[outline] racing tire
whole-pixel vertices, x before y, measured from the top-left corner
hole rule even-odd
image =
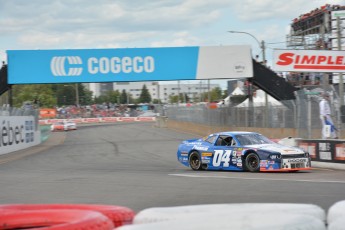
[[[202,169],[202,165],[199,153],[196,151],[194,151],[190,154],[189,159],[189,163],[190,167],[194,170],[200,170]]]
[[[260,169],[260,160],[259,156],[255,153],[250,153],[246,156],[245,161],[245,167],[247,171],[252,172],[258,172]]]
[[[110,219],[98,212],[93,211],[79,210],[43,210],[32,210],[28,211],[14,210],[2,210],[0,214],[0,230],[19,229],[31,229],[54,230],[87,230],[91,229],[96,230],[110,230],[114,229],[114,226]]]
[[[132,224],[135,214],[135,212],[127,207],[111,205],[107,205],[85,204],[9,204],[5,205],[0,205],[0,214],[3,210],[6,211],[28,211],[51,210],[74,210],[79,211],[77,210],[88,211],[94,211],[98,212],[102,214],[112,221],[112,222],[115,227],[120,227],[120,226]]]

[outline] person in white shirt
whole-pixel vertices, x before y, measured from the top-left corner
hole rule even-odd
[[[333,139],[337,139],[338,138],[337,135],[336,131],[337,131],[336,127],[335,127],[331,117],[331,111],[329,103],[329,95],[328,93],[324,93],[322,94],[323,98],[319,103],[320,113],[320,117],[322,125],[322,139],[326,139],[329,137]],[[327,135],[326,126],[326,125],[330,125],[330,136]]]

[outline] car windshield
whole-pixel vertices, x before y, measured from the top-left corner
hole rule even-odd
[[[266,144],[270,144],[275,143],[266,137],[262,135],[258,134],[240,134],[235,136],[235,137],[240,143],[240,145],[249,145]]]

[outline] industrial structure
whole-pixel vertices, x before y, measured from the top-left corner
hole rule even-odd
[[[300,16],[293,19],[290,28],[290,32],[286,37],[286,43],[288,48],[293,49],[316,50],[345,50],[345,6],[326,4],[307,13],[301,14]],[[329,74],[326,80],[328,82],[322,82],[322,79],[325,79],[325,75],[320,73],[288,73],[286,77],[288,81],[295,86],[302,86],[319,85],[327,83],[339,83],[339,74]]]

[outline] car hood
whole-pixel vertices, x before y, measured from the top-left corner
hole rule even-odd
[[[251,145],[246,147],[249,147],[259,149],[265,151],[274,152],[278,152],[282,154],[283,155],[300,154],[304,153],[304,151],[302,149],[294,147],[285,146],[277,144],[262,144],[260,145]]]

